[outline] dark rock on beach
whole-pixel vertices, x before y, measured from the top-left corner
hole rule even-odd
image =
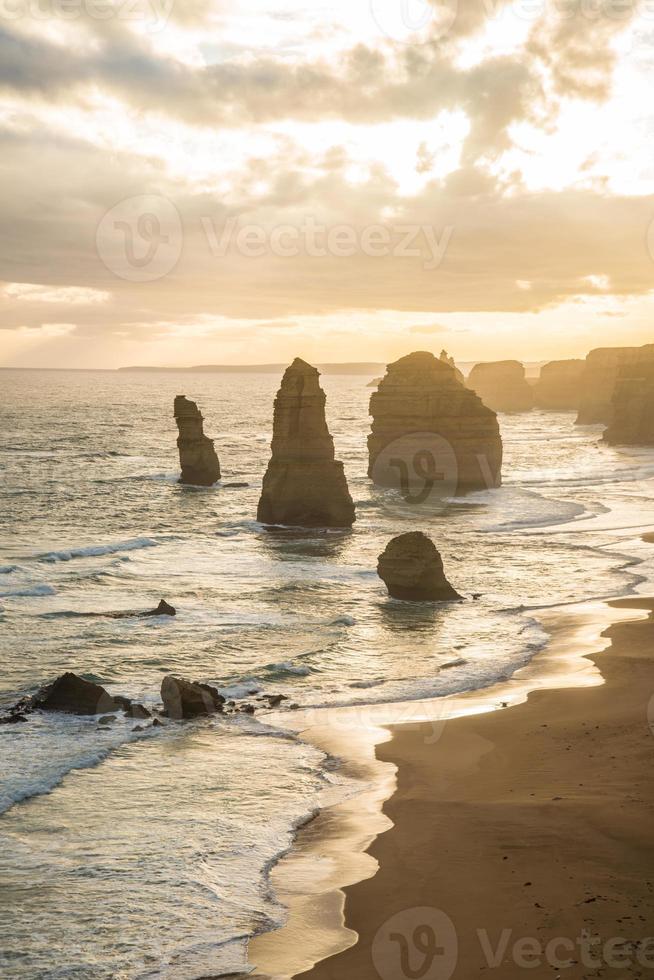
[[[146,719],[151,717],[151,712],[142,705],[138,703],[132,703],[125,711],[126,716],[133,719]]]
[[[171,718],[177,720],[206,716],[222,712],[226,699],[214,688],[209,685],[195,682],[171,675],[167,675],[162,681],[161,694],[166,715]]]
[[[58,678],[51,684],[41,689],[32,700],[32,708],[47,711],[54,711],[82,715],[92,715],[111,712],[121,708],[119,702],[106,691],[102,686],[86,680],[71,672],[67,672]]]
[[[411,532],[393,538],[379,557],[377,571],[387,587],[390,596],[397,599],[413,601],[448,601],[462,598],[450,584],[446,578],[441,557],[431,539],[421,532]]]

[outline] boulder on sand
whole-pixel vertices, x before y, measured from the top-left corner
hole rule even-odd
[[[47,711],[55,711],[73,714],[84,715],[106,714],[118,710],[122,706],[102,686],[86,680],[71,672],[67,672],[58,678],[51,684],[41,689],[33,698],[31,704],[31,708]]]
[[[462,598],[446,579],[442,559],[431,539],[422,532],[409,532],[393,538],[378,559],[377,573],[384,582],[392,598],[413,601],[448,601]]]
[[[274,404],[272,455],[264,478],[256,519],[265,524],[310,527],[350,527],[355,520],[354,504],[350,495],[342,463],[335,460],[333,440],[326,425],[325,412],[326,396],[319,383],[319,371],[297,357],[286,370]]]
[[[533,408],[534,400],[533,387],[526,381],[524,365],[515,359],[477,364],[472,368],[467,381],[468,387],[475,391],[486,406],[497,412],[515,413],[528,411]]]
[[[195,682],[171,675],[167,675],[163,679],[161,687],[161,695],[167,717],[178,720],[210,715],[222,712],[226,699],[214,688],[209,685]]]
[[[181,467],[180,483],[197,486],[211,486],[221,478],[219,459],[215,451],[213,441],[203,433],[203,417],[196,403],[179,394],[174,401],[174,414],[179,433],[177,441]]]

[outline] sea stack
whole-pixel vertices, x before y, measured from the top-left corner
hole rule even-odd
[[[581,379],[585,366],[585,361],[580,359],[573,359],[549,362],[541,368],[539,379],[533,387],[535,406],[545,410],[558,411],[575,410],[579,408]]]
[[[260,523],[310,527],[350,527],[355,521],[354,504],[349,493],[342,463],[335,460],[333,440],[326,425],[325,412],[326,396],[319,383],[319,372],[299,357],[286,370],[274,404],[272,455],[264,478],[257,516]]]
[[[203,433],[203,417],[196,403],[179,394],[174,400],[174,412],[179,434],[177,441],[181,467],[180,483],[198,486],[211,486],[221,478],[219,459],[215,451],[213,441]]]
[[[577,424],[611,423],[613,415],[613,396],[621,369],[654,360],[654,344],[641,347],[607,348],[594,349],[587,355],[580,382],[580,398]]]
[[[391,597],[402,600],[415,601],[448,601],[462,598],[450,584],[445,575],[441,556],[430,538],[421,532],[409,532],[393,538],[379,557],[377,569],[378,574],[385,584]]]
[[[368,475],[378,485],[404,489],[402,472],[419,475],[428,469],[436,480],[440,479],[452,484],[445,492],[462,493],[499,486],[501,481],[502,443],[496,414],[482,403],[478,396],[458,380],[452,366],[428,352],[414,352],[389,365],[385,376],[370,401],[370,413],[373,419],[371,433],[368,437],[369,459]]]
[[[612,402],[612,419],[604,434],[604,441],[611,445],[652,446],[654,442],[654,359],[643,363],[624,367],[620,370],[614,390]]]
[[[516,413],[532,410],[534,403],[533,389],[526,379],[524,365],[515,359],[495,362],[481,363],[474,366],[467,380],[468,386],[477,393],[485,405],[497,412]]]

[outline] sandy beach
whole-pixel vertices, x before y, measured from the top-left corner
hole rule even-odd
[[[299,974],[304,980],[388,980],[523,976],[644,977],[654,969],[654,891],[651,834],[654,794],[649,775],[653,751],[654,693],[654,599],[627,599],[603,607],[615,622],[604,634],[609,647],[588,659],[577,657],[576,664],[555,652],[537,659],[523,675],[488,693],[481,713],[446,720],[435,733],[434,725],[393,725],[390,740],[379,739],[375,753],[386,774],[397,771],[397,789],[383,807],[383,825],[370,799],[361,808],[358,837],[366,825],[376,837],[365,855],[350,855],[350,876],[364,879],[345,888],[344,914],[338,952]],[[253,943],[253,961],[267,965],[256,976],[288,976],[288,963],[315,958],[330,945],[326,911],[338,918],[341,910],[335,892],[318,887],[309,901],[291,901],[290,927]],[[299,854],[328,862],[341,846],[341,876],[357,831],[344,832],[347,822],[326,811],[299,842]],[[566,648],[574,637],[573,618],[561,614],[550,646]],[[508,694],[510,710],[487,711],[503,689]],[[522,697],[519,685],[532,686],[539,671],[542,686]],[[320,935],[311,928],[311,907],[321,924]],[[350,802],[350,825],[357,805]]]

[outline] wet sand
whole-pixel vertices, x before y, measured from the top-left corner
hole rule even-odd
[[[309,730],[330,751],[350,747],[350,765],[377,776],[368,795],[323,812],[301,836],[296,849],[277,868],[272,883],[290,909],[289,927],[254,941],[251,952],[258,976],[301,977],[305,980],[443,980],[476,977],[654,977],[654,923],[654,781],[650,778],[654,754],[654,618],[654,600],[632,599],[557,612],[546,626],[553,636],[547,650],[509,681],[490,690],[441,702],[438,723],[433,720],[434,702],[414,705],[411,721],[384,729],[384,716],[357,718],[359,739],[327,723]],[[597,635],[608,622],[624,619],[609,628],[610,649],[603,651]],[[511,709],[497,711],[499,699]]]

